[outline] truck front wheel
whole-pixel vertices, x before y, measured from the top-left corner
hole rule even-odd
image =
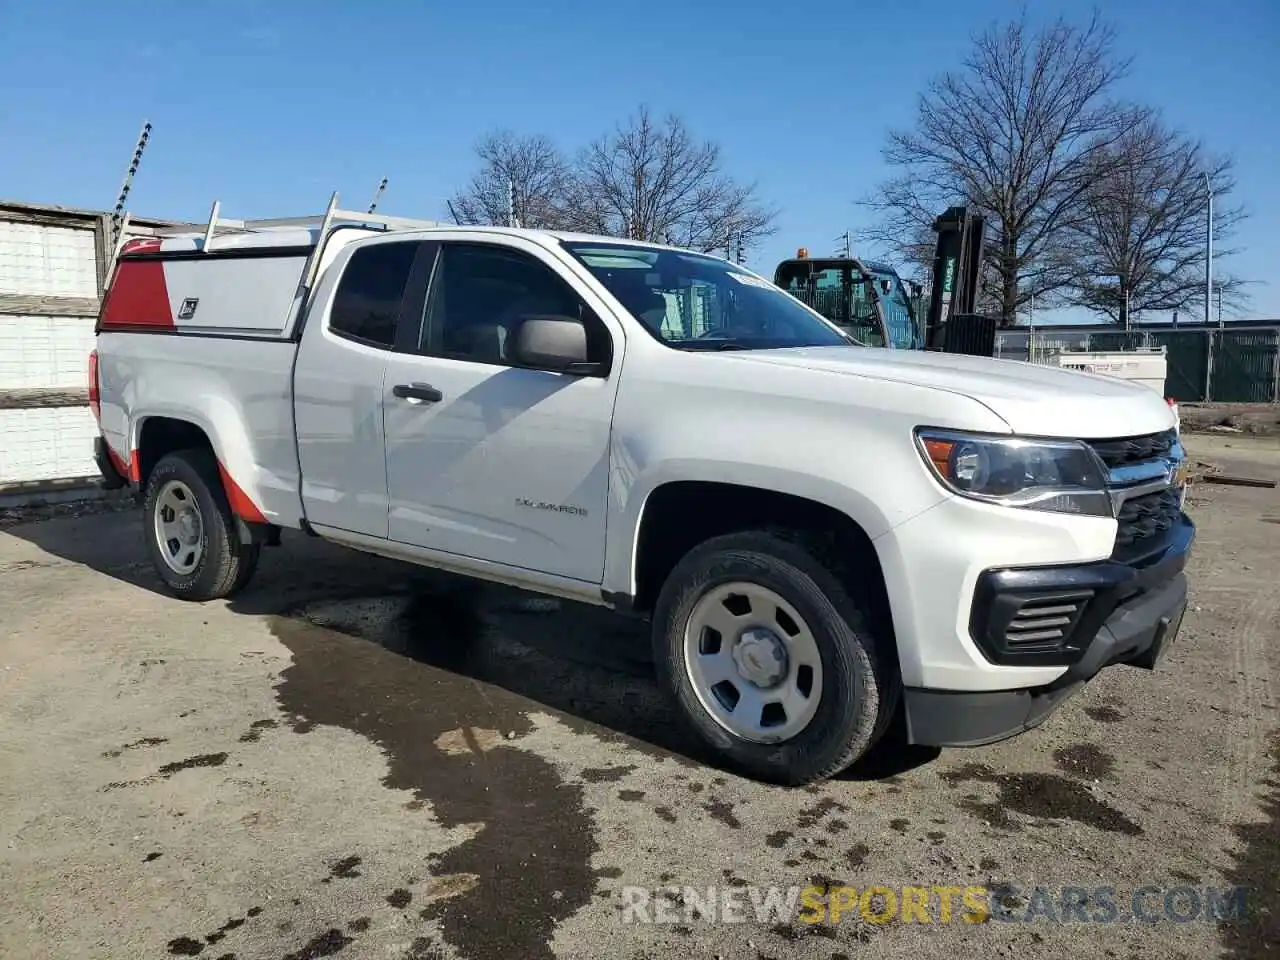
[[[715,537],[692,550],[671,571],[658,597],[653,621],[655,660],[660,678],[702,738],[744,773],[767,781],[795,785],[826,779],[845,768],[867,751],[884,728],[883,713],[896,707],[897,679],[890,652],[879,648],[864,625],[864,617],[839,580],[800,539],[760,530]]]
[[[227,597],[245,585],[256,568],[260,548],[255,544],[242,542],[212,454],[199,448],[167,453],[151,471],[145,493],[146,534],[150,555],[157,573],[171,592],[185,600],[202,601]]]

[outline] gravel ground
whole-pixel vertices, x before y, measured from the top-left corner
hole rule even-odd
[[[1193,602],[1178,643],[1155,672],[1112,667],[1036,732],[987,748],[938,752],[887,746],[835,781],[799,791],[765,786],[717,769],[687,736],[652,684],[643,623],[473,585],[294,537],[267,554],[256,582],[231,603],[186,604],[162,595],[145,560],[136,510],[13,523],[0,537],[0,955],[9,958],[453,958],[646,957],[803,958],[956,956],[1260,958],[1280,952],[1280,590],[1280,491],[1204,485],[1190,499],[1201,534],[1192,565]],[[880,884],[901,895],[904,885],[1002,888],[999,916],[943,914],[932,898],[923,917],[888,913],[881,891],[860,908],[851,893]],[[1189,438],[1193,451],[1250,475],[1280,476],[1280,443]],[[812,887],[849,907],[838,922],[811,923],[751,906],[769,888]],[[745,903],[743,922],[711,922],[693,908],[708,891]],[[1206,909],[1210,891],[1246,887],[1245,914],[1220,923]],[[629,888],[675,887],[666,903],[648,902],[649,923],[625,922]],[[1129,906],[1142,887],[1157,921],[1133,922]]]
[[[1179,410],[1183,432],[1201,432],[1217,430],[1226,427],[1229,431],[1267,437],[1280,437],[1280,405],[1267,403],[1250,404],[1242,403],[1180,403]]]

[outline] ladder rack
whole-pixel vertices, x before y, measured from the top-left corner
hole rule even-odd
[[[175,227],[147,228],[130,225],[129,232],[135,236],[160,237],[191,236],[203,232],[205,250],[213,238],[221,233],[250,233],[263,230],[295,228],[319,228],[322,235],[335,224],[354,225],[386,231],[420,229],[439,226],[440,222],[388,216],[382,214],[340,209],[338,205],[338,193],[334,192],[324,213],[294,217],[255,219],[233,219],[220,216],[220,201],[215,201],[203,230],[197,224]]]
[[[342,210],[338,206],[338,194],[335,190],[323,214],[286,218],[250,219],[220,218],[220,200],[213,203],[209,218],[202,231],[199,224],[164,227],[147,227],[131,223],[129,213],[125,213],[116,231],[111,254],[106,265],[106,276],[110,278],[126,242],[130,238],[198,237],[203,233],[203,242],[198,249],[209,252],[211,243],[220,230],[227,234],[241,234],[293,228],[307,228],[318,229],[316,246],[311,255],[304,276],[304,289],[312,284],[319,262],[319,254],[329,230],[338,223],[383,231],[412,230],[440,226],[440,222],[394,217],[363,211]]]

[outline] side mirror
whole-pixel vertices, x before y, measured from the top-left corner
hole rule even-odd
[[[516,332],[515,358],[520,365],[561,372],[585,374],[595,372],[595,364],[588,363],[588,348],[585,325],[580,321],[566,316],[531,316],[524,319]]]

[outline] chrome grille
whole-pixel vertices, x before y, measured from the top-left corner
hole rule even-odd
[[[1142,436],[1114,439],[1086,441],[1109,469],[1170,457],[1178,441],[1176,431],[1172,429],[1160,433]]]
[[[1086,441],[1108,469],[1108,483],[1117,521],[1117,533],[1111,558],[1126,563],[1137,563],[1165,547],[1169,535],[1181,518],[1182,490],[1175,478],[1185,455],[1176,430],[1170,429],[1159,433],[1111,439]]]
[[[1116,559],[1140,557],[1160,546],[1165,536],[1177,523],[1181,514],[1181,497],[1175,488],[1166,489],[1125,500],[1121,505],[1117,518],[1118,524],[1115,552]]]

